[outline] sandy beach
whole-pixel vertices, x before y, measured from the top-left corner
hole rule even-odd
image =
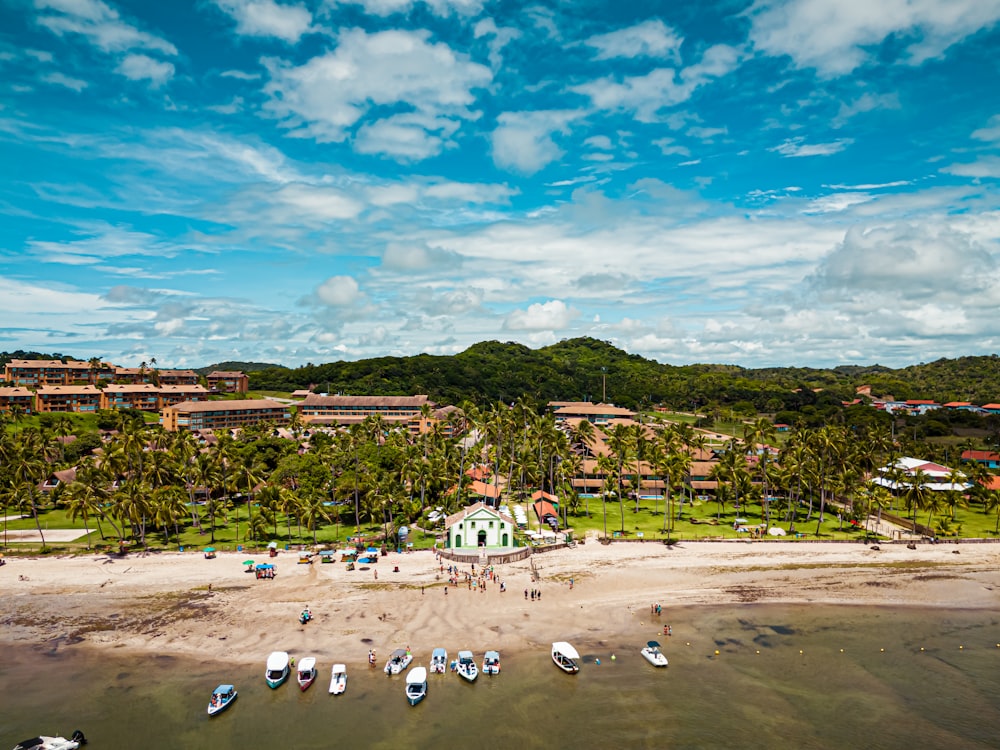
[[[234,552],[206,560],[200,552],[15,558],[0,568],[0,595],[4,604],[0,642],[49,650],[73,647],[189,655],[261,663],[269,651],[280,649],[363,664],[369,648],[375,648],[381,660],[393,648],[408,646],[422,654],[441,644],[450,650],[496,648],[503,652],[546,648],[554,640],[568,640],[586,648],[612,639],[641,640],[668,623],[675,638],[695,635],[685,629],[685,611],[700,605],[746,606],[755,602],[852,604],[872,606],[1000,609],[1000,544],[882,545],[877,551],[860,544],[780,542],[684,543],[671,548],[656,544],[598,544],[592,540],[585,545],[532,556],[524,561],[496,567],[496,577],[481,590],[464,583],[470,566],[462,565],[459,586],[448,584],[447,560],[437,561],[433,552],[391,553],[377,564],[348,571],[343,563],[298,565],[296,552],[281,552],[275,560]],[[274,580],[259,580],[241,564],[249,557],[278,564]],[[308,604],[315,620],[303,627],[296,617]],[[649,611],[652,604],[661,603],[664,613],[656,618]],[[524,598],[530,589],[540,590],[541,599]]]

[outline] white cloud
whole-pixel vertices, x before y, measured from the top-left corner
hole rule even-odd
[[[175,70],[173,64],[157,60],[143,54],[129,54],[117,66],[116,71],[127,78],[134,81],[147,80],[156,88],[172,78]]]
[[[176,47],[162,38],[141,30],[122,20],[118,12],[100,0],[35,0],[35,7],[44,12],[37,17],[37,22],[59,36],[67,34],[78,34],[84,37],[92,44],[105,52],[124,52],[132,50],[156,51],[170,56],[178,54]]]
[[[879,110],[890,109],[899,110],[901,106],[897,92],[887,94],[877,95],[866,93],[849,103],[843,102],[838,113],[831,123],[836,128],[842,127],[849,120],[858,114]]]
[[[359,153],[384,154],[402,161],[419,161],[439,154],[459,126],[458,121],[449,118],[428,116],[417,113],[405,113],[388,117],[363,126],[358,131],[355,141],[355,148]]]
[[[424,5],[436,15],[444,17],[453,14],[469,17],[474,17],[480,13],[484,4],[484,0],[327,0],[327,6],[348,5],[361,5],[367,14],[385,17],[399,13],[407,13],[418,5]]]
[[[602,60],[615,58],[652,57],[669,59],[680,61],[680,49],[683,39],[677,32],[658,19],[651,19],[630,27],[603,34],[592,36],[584,41],[586,45],[596,48],[598,52],[595,59]]]
[[[510,313],[504,322],[503,327],[508,330],[541,331],[556,331],[564,328],[579,316],[579,312],[569,307],[562,300],[550,300],[546,302],[532,304],[525,310],[516,310]]]
[[[613,149],[613,145],[610,138],[608,136],[600,135],[592,136],[584,140],[584,144],[596,149],[607,150]]]
[[[82,80],[70,77],[60,72],[54,72],[42,76],[42,80],[48,83],[64,87],[79,93],[89,85],[87,81]]]
[[[346,307],[354,305],[364,300],[364,295],[361,291],[357,282],[352,276],[334,276],[327,279],[316,288],[316,297],[322,304],[333,307]]]
[[[972,138],[977,140],[996,143],[1000,143],[1000,115],[994,115],[989,120],[986,127],[977,130],[972,133]]]
[[[498,70],[503,63],[502,50],[506,45],[522,36],[521,31],[508,27],[498,27],[492,18],[484,18],[477,22],[474,28],[474,37],[478,39],[489,36],[489,49],[488,58],[493,69]]]
[[[216,5],[235,20],[237,33],[244,36],[271,37],[291,43],[297,42],[303,35],[309,31],[313,20],[310,11],[302,4],[280,4],[271,0],[214,0]]]
[[[488,85],[493,78],[490,70],[455,52],[444,43],[429,43],[427,32],[387,31],[370,34],[358,29],[342,31],[337,49],[298,66],[274,60],[266,61],[272,79],[264,89],[271,98],[264,106],[296,135],[312,137],[321,142],[344,140],[351,129],[375,108],[405,105],[412,109],[407,119],[391,119],[379,129],[372,122],[359,140],[362,145],[372,149],[381,143],[390,155],[402,154],[410,158],[438,152],[442,141],[453,132],[460,120],[476,118],[477,114],[468,108],[476,102],[472,90]],[[423,142],[415,137],[415,130],[422,127],[430,128]]]
[[[568,134],[568,124],[583,114],[567,111],[534,111],[530,112],[505,112],[497,117],[498,126],[491,135],[492,153],[494,163],[501,168],[529,175],[533,174],[561,157],[564,153],[552,137],[554,133]]]
[[[796,137],[785,141],[781,144],[768,150],[790,158],[820,156],[828,156],[841,152],[853,143],[853,139],[839,139],[828,143],[810,144],[805,143],[803,137]]]
[[[679,155],[687,157],[692,154],[689,149],[676,143],[675,138],[666,137],[652,141],[653,145],[657,146],[663,155]]]
[[[985,155],[979,157],[976,161],[965,163],[956,163],[943,168],[940,171],[954,175],[975,178],[1000,178],[1000,157],[991,155]]]
[[[254,80],[259,80],[262,76],[258,73],[250,73],[238,70],[227,70],[220,73],[220,77],[231,78],[247,81]]]
[[[752,20],[750,38],[757,49],[773,56],[789,55],[797,67],[814,68],[825,77],[843,76],[874,59],[876,48],[891,35],[902,45],[901,60],[916,66],[928,59],[941,56],[948,47],[1000,19],[1000,4],[978,0],[881,0],[875,3],[864,0],[843,0],[837,3],[826,0],[791,0],[784,2],[761,0],[753,5],[748,13]]]

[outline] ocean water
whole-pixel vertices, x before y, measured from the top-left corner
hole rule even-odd
[[[211,750],[273,748],[422,748],[426,747],[523,748],[1000,748],[1000,612],[747,604],[736,607],[701,607],[670,610],[673,637],[658,637],[671,665],[656,671],[638,655],[643,643],[625,642],[611,634],[599,641],[574,643],[585,660],[579,675],[566,675],[551,665],[547,641],[535,651],[503,656],[503,674],[467,684],[455,674],[431,675],[427,700],[413,708],[406,703],[403,676],[389,677],[366,666],[367,645],[359,642],[356,653],[337,657],[348,664],[348,690],[342,697],[327,694],[331,663],[319,662],[320,678],[303,694],[292,679],[274,691],[262,679],[267,653],[260,653],[259,664],[237,666],[159,656],[138,659],[114,650],[97,654],[80,645],[6,648],[0,664],[0,749],[38,733],[67,735],[78,728],[85,732],[93,750],[204,748]],[[221,682],[234,682],[241,696],[227,712],[211,719],[204,713],[211,690]],[[473,648],[479,660],[488,644],[463,644],[457,634],[455,643],[445,643],[451,657],[461,648]],[[417,653],[413,665],[428,665],[430,654]]]

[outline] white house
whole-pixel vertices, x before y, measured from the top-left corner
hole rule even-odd
[[[893,464],[877,470],[879,475],[874,477],[871,482],[893,491],[904,490],[910,485],[909,480],[916,476],[917,470],[922,471],[927,480],[922,486],[932,491],[955,491],[960,492],[968,489],[973,485],[965,480],[965,475],[960,473],[956,478],[960,477],[964,481],[956,482],[949,481],[952,477],[952,469],[948,467],[921,459],[909,457],[901,457]],[[903,481],[892,478],[895,473],[901,474]]]
[[[448,548],[456,550],[484,548],[510,548],[514,546],[514,532],[517,526],[511,517],[481,502],[469,506],[447,518],[445,524],[448,536]]]

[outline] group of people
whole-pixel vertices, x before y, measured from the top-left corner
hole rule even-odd
[[[541,599],[541,593],[540,589],[530,589],[530,599],[533,601]],[[529,590],[525,589],[524,593],[525,595],[525,600],[529,599]]]

